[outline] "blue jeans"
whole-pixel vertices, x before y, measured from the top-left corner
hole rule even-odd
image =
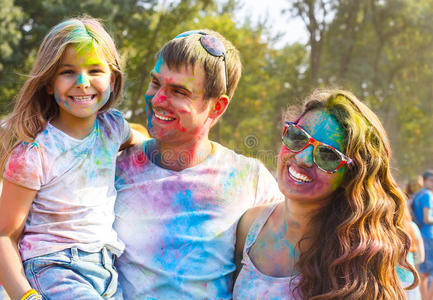
[[[419,272],[422,273],[428,273],[430,276],[433,275],[433,239],[428,237],[423,237],[424,244],[425,250],[425,258],[424,262],[419,265]]]
[[[29,259],[23,262],[25,273],[30,285],[40,293],[44,299],[60,299],[64,300],[73,299],[91,300],[96,299],[102,299],[119,300],[123,299],[122,291],[118,282],[118,275],[113,263],[114,257],[105,247],[100,252],[92,253],[82,251],[76,248],[72,248],[50,254]]]

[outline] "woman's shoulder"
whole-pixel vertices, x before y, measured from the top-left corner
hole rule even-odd
[[[269,204],[257,206],[249,209],[245,212],[239,221],[237,229],[237,238],[244,242],[249,231],[249,230],[258,217],[260,217],[265,210],[270,210],[268,209],[275,210],[279,203],[271,203],[273,204]]]

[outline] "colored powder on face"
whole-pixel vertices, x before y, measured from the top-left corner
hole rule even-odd
[[[155,65],[154,70],[155,72],[159,73],[161,72],[161,68],[163,63],[162,55],[161,57],[160,55]]]
[[[334,191],[338,189],[338,188],[341,184],[343,180],[346,168],[346,166],[342,166],[337,172],[338,176],[336,176],[334,181],[332,183],[332,190]]]
[[[150,129],[154,126],[152,124],[151,122],[153,115],[152,98],[153,100],[154,95],[145,95],[145,103],[147,119],[147,128]]]
[[[151,122],[153,115],[153,113],[152,100],[155,95],[149,95],[145,94],[145,102],[147,121],[147,127],[150,131],[153,126]],[[163,63],[163,60],[161,56],[160,55],[154,67],[153,72],[160,73],[161,67]]]
[[[57,103],[59,103],[63,101],[65,104],[65,105],[70,112],[71,110],[71,109],[67,101],[67,99],[65,99],[63,100],[60,96],[56,90],[54,92],[54,97]]]
[[[82,85],[89,85],[89,81],[86,75],[81,73],[77,75],[79,76],[78,77],[76,83],[75,81],[75,86]]]
[[[106,104],[110,97],[111,93],[111,84],[109,84],[104,94],[102,99],[99,99],[98,103],[102,104],[101,107]]]

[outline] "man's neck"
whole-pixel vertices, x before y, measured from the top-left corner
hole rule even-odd
[[[162,143],[155,140],[155,143],[150,146],[146,153],[150,160],[163,168],[176,171],[180,171],[197,165],[204,161],[212,152],[212,143],[206,138],[193,143],[185,144],[180,144]]]

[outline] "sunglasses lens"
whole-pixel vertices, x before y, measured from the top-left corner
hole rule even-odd
[[[315,157],[315,161],[318,166],[324,170],[330,172],[334,172],[340,164],[342,159],[339,153],[338,153],[333,149],[327,146],[323,145],[319,145],[316,149]]]
[[[307,135],[301,130],[291,123],[287,128],[285,133],[283,137],[283,142],[284,144],[288,149],[296,152],[299,151],[308,143],[309,139]]]
[[[223,44],[220,40],[215,37],[211,35],[202,35],[200,39],[200,41],[205,50],[212,55],[216,57],[220,57],[224,55],[225,53],[225,49]]]

